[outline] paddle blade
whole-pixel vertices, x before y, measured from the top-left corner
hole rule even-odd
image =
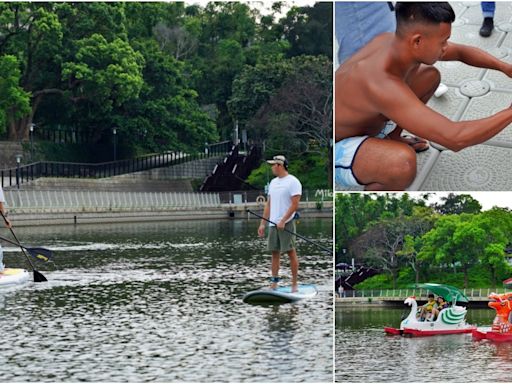
[[[51,250],[44,248],[26,248],[26,249],[31,256],[37,259],[42,261],[47,262],[52,258],[53,254]]]
[[[46,277],[38,271],[37,270],[33,270],[34,278],[34,282],[43,282],[47,281]]]

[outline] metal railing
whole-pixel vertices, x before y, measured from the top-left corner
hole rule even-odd
[[[239,191],[219,192],[220,198],[222,203],[237,204],[249,203],[258,202],[263,202],[262,197],[266,200],[266,195],[264,191],[252,190],[245,191]],[[328,201],[332,201],[332,190],[303,190],[303,193],[301,197],[302,202]]]
[[[33,135],[34,139],[53,142],[56,143],[66,143],[64,144],[73,143],[77,144],[92,143],[92,132],[88,130],[79,129],[73,128],[50,128],[38,127],[34,130]]]
[[[42,177],[92,178],[102,178],[152,169],[170,166],[192,161],[203,159],[218,155],[217,152],[189,154],[178,152],[165,152],[167,153],[147,155],[131,159],[100,163],[80,163],[58,162],[38,162],[8,169],[0,170],[0,180],[2,187],[7,187],[18,186],[26,182]]]
[[[424,289],[406,288],[401,289],[360,290],[348,290],[344,291],[343,297],[354,298],[385,298],[397,300],[404,299],[407,297],[414,296],[417,298],[422,298],[426,299],[429,291]],[[495,288],[497,289],[487,288],[476,288],[460,289],[468,298],[477,298],[488,297],[491,292],[498,293],[512,292],[512,288],[502,288]]]
[[[230,140],[212,144],[207,144],[205,147],[205,152],[208,153],[213,153],[218,154],[223,153],[227,153],[231,150],[233,146],[233,142]]]
[[[12,190],[5,191],[6,199],[10,210],[15,213],[30,212],[35,212],[98,211],[132,209],[177,209],[190,208],[219,207],[221,203],[218,193],[167,192],[114,192],[92,191],[34,191]]]

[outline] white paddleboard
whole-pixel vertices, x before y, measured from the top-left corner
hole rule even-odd
[[[3,272],[0,275],[0,287],[13,285],[20,284],[27,282],[30,278],[30,274],[27,270],[23,269],[9,268],[5,268]]]
[[[250,304],[275,304],[295,302],[302,299],[314,297],[318,292],[314,284],[299,284],[297,292],[291,292],[291,286],[281,286],[275,289],[272,289],[267,287],[246,293],[243,298],[243,301]]]

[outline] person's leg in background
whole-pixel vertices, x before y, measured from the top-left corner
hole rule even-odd
[[[494,26],[494,18],[496,2],[481,2],[481,6],[483,17],[483,23],[480,29],[479,34],[483,37],[487,37],[491,36]]]
[[[392,4],[387,2],[335,2],[335,33],[339,48],[337,57],[339,66],[340,65],[379,34],[386,32],[394,32],[396,28],[396,22]]]

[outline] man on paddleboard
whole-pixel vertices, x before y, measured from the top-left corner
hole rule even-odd
[[[3,190],[1,186],[0,187],[0,209],[3,214],[4,214],[5,220],[5,224],[8,229],[12,226],[8,218],[7,220],[7,213],[5,209],[5,198]],[[3,250],[0,244],[0,273],[2,273],[3,272],[5,267],[3,263]]]
[[[292,275],[292,292],[296,292],[298,287],[297,283],[298,269],[299,264],[295,246],[295,236],[291,233],[295,233],[295,223],[293,219],[298,208],[302,192],[302,186],[299,180],[294,176],[288,173],[288,162],[284,155],[278,155],[267,161],[272,167],[272,173],[276,176],[270,183],[268,191],[268,199],[265,206],[262,219],[258,230],[258,236],[263,237],[264,235],[266,222],[269,220],[268,250],[272,252],[272,267],[271,288],[276,289],[279,281],[280,254],[287,252],[290,260],[290,267]]]

